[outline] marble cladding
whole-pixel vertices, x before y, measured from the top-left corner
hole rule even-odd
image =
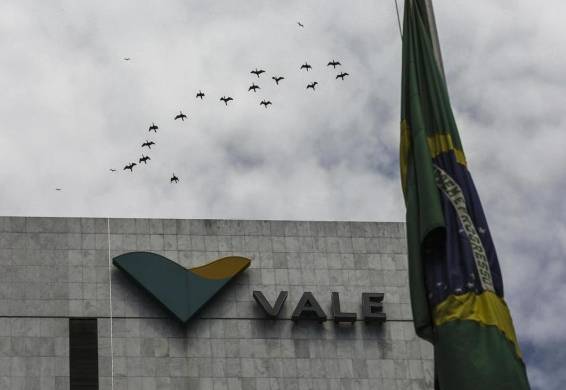
[[[204,389],[208,390],[313,389],[361,390],[372,389],[433,389],[432,347],[414,335],[408,290],[405,227],[403,223],[281,221],[0,217],[0,389],[69,389],[68,317],[98,317],[100,389]],[[129,251],[149,251],[161,254],[188,268],[225,256],[238,255],[251,258],[252,264],[185,326],[178,324],[151,298],[108,262],[112,257]],[[312,292],[330,317],[330,292],[339,291],[343,311],[354,311],[361,315],[361,292],[385,292],[384,306],[388,321],[383,325],[367,324],[360,320],[352,325],[335,325],[331,320],[321,324],[290,321],[291,312],[304,291]],[[290,292],[278,321],[265,320],[252,297],[252,290],[261,290],[272,303],[281,289]]]

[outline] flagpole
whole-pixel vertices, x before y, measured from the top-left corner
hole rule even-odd
[[[429,23],[429,28],[433,49],[435,59],[443,77],[445,79],[444,69],[443,64],[439,41],[438,35],[432,2],[432,0],[423,0],[425,7]]]

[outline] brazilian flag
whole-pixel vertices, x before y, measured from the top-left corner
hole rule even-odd
[[[402,187],[405,197],[411,297],[415,329],[418,335],[434,344],[435,356],[435,388],[443,390],[522,390],[530,388],[509,310],[504,300],[502,277],[495,249],[481,204],[469,171],[451,107],[439,56],[439,51],[435,51],[434,21],[429,18],[430,5],[423,0],[405,0],[403,42],[402,93],[400,159]]]

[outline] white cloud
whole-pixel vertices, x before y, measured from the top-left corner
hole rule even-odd
[[[169,2],[145,1],[89,2],[64,1],[45,3],[9,0],[0,5],[1,114],[3,127],[0,137],[2,190],[1,215],[116,216],[131,217],[403,220],[404,213],[397,168],[401,46],[393,2],[354,1],[347,10],[340,1],[288,2]],[[559,326],[566,320],[563,300],[566,271],[562,263],[566,247],[566,207],[561,197],[566,185],[563,169],[566,165],[563,99],[566,91],[563,17],[566,5],[556,0],[545,3],[470,1],[459,0],[448,2],[434,2],[452,102],[468,159],[494,235],[503,270],[507,297],[521,338],[528,345],[566,344],[566,336]],[[127,162],[139,159],[144,139],[156,140],[148,167],[136,167],[133,174],[120,170]],[[337,72],[325,66],[330,59],[339,59],[350,76],[343,82],[334,78]],[[551,375],[540,359],[529,361],[532,376]],[[249,73],[255,66],[267,69],[267,78],[258,79]],[[190,116],[183,124],[171,119],[181,109]],[[225,94],[236,98],[228,108],[217,100]],[[287,77],[278,88],[269,77],[277,73]],[[157,135],[146,132],[152,120],[161,126]],[[316,92],[306,91],[306,83],[316,80],[320,83]],[[246,90],[252,81],[262,86],[256,95]],[[263,97],[274,101],[267,111],[258,104]],[[314,66],[311,73],[298,70],[306,60]],[[182,181],[177,185],[168,184],[173,171]],[[207,94],[204,102],[194,99],[199,88]],[[558,380],[544,388],[560,388]]]

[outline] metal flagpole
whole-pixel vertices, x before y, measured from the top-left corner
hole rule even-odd
[[[394,0],[396,12],[398,24],[400,35],[402,40],[403,37],[401,24],[399,12],[399,8],[398,5],[397,0]]]
[[[432,2],[432,0],[422,0],[426,10],[428,21],[430,34],[433,47],[434,55],[435,59],[444,79],[445,79],[445,75],[439,41],[438,35],[434,13]]]

